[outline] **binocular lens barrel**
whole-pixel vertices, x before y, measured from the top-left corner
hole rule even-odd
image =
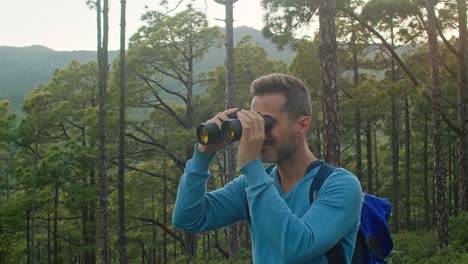
[[[237,119],[230,119],[223,122],[221,128],[221,133],[225,140],[229,142],[233,142],[239,140],[242,134],[242,127],[240,121]]]
[[[241,124],[236,115],[231,115],[232,118],[222,122],[221,131],[216,124],[212,123],[201,123],[197,128],[197,136],[199,143],[203,145],[212,144],[224,140],[231,143],[240,139],[242,134],[242,128]],[[265,130],[270,129],[273,121],[271,117],[267,115],[263,115],[265,122]]]
[[[221,139],[221,134],[219,129],[217,125],[213,123],[201,123],[197,128],[197,137],[199,142],[203,145],[205,145],[215,143]]]
[[[207,127],[202,126],[204,127],[201,127],[201,129],[199,133],[200,135],[200,141],[205,142],[203,143],[207,143],[209,139],[208,132],[206,128]]]

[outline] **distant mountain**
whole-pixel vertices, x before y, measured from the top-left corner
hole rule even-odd
[[[27,47],[14,47],[0,46],[0,99],[7,99],[12,101],[14,110],[20,107],[25,97],[29,95],[34,88],[38,85],[48,83],[55,69],[65,67],[73,60],[77,60],[83,63],[91,61],[96,61],[96,51],[56,51],[43,46],[36,45]],[[239,27],[234,30],[234,37],[235,45],[243,37],[247,35],[251,35],[251,41],[263,47],[268,53],[271,58],[282,60],[288,63],[292,61],[294,54],[291,50],[280,50],[270,41],[264,38],[261,31],[247,27]],[[212,51],[208,52],[203,61],[199,63],[199,70],[206,71],[224,63],[224,48],[212,48]],[[118,55],[118,51],[109,51],[109,61],[112,62]]]
[[[16,47],[0,47],[0,99],[8,99],[16,106],[20,105],[26,96],[39,84],[47,84],[56,68],[63,68],[69,64],[72,60],[77,60],[83,63],[96,60],[96,51],[56,51],[43,46],[36,45],[22,48]],[[114,60],[119,52],[116,51],[109,51],[109,60]]]

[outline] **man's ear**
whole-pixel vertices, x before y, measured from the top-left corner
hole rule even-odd
[[[298,135],[301,137],[305,138],[307,135],[310,129],[311,124],[311,120],[310,117],[306,116],[302,116],[298,119],[297,123],[299,127],[298,131]]]

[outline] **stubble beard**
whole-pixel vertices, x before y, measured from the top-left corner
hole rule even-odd
[[[275,147],[275,152],[271,154],[267,154],[262,151],[262,162],[267,163],[272,163],[279,164],[285,161],[286,161],[290,160],[294,158],[294,155],[297,149],[297,145],[295,141],[291,140],[282,145],[277,149]]]

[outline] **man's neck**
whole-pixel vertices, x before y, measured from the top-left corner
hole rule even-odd
[[[305,148],[295,153],[295,154],[291,159],[285,160],[278,164],[277,163],[277,167],[279,175],[279,179],[284,192],[286,193],[289,192],[302,177],[304,177],[306,171],[308,167],[312,162],[316,160],[315,156],[312,153],[308,148],[306,144]]]

